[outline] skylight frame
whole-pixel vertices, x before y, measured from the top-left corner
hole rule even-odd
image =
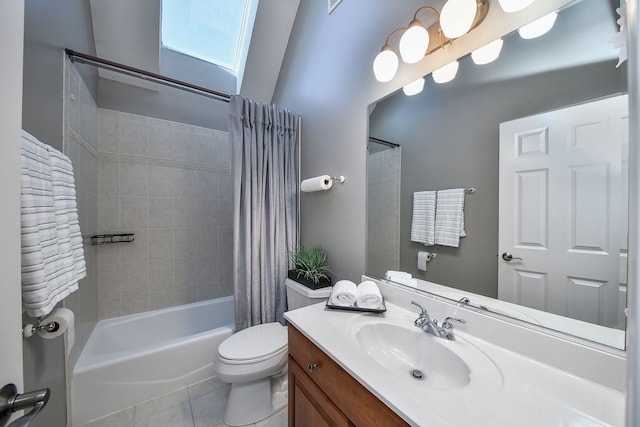
[[[161,33],[160,42],[162,47],[206,62],[226,69],[231,71],[236,75],[238,74],[243,54],[244,47],[251,32],[249,28],[249,21],[252,17],[251,10],[252,0],[241,0],[244,4],[238,31],[238,38],[235,51],[233,58],[232,63],[226,62],[219,58],[215,58],[210,55],[189,48],[184,46],[174,46],[171,41],[165,43],[165,0],[162,0],[161,21]],[[240,0],[225,0],[229,2],[236,3]]]

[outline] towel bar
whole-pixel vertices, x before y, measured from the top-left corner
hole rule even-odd
[[[91,245],[108,245],[116,243],[129,243],[134,241],[134,233],[125,233],[123,234],[104,234],[91,236]]]

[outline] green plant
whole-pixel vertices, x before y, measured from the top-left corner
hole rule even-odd
[[[315,246],[310,248],[303,245],[301,245],[289,255],[294,265],[297,273],[297,277],[301,276],[318,284],[323,279],[329,280],[328,274],[332,272],[326,264],[327,254],[326,250],[319,246]]]

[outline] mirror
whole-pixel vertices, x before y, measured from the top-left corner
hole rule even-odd
[[[493,64],[475,65],[469,56],[461,58],[457,77],[449,83],[437,84],[427,75],[424,90],[416,96],[405,96],[401,90],[370,105],[367,212],[367,275],[383,278],[388,270],[407,272],[420,281],[407,281],[412,286],[461,302],[480,310],[500,314],[624,350],[626,283],[626,133],[628,129],[625,115],[605,118],[605,125],[617,120],[622,132],[613,136],[600,136],[600,140],[616,139],[620,144],[611,164],[595,158],[556,177],[544,171],[542,182],[535,173],[511,186],[511,207],[504,209],[507,197],[500,193],[500,140],[505,138],[500,125],[560,113],[626,94],[626,64],[616,67],[619,56],[608,40],[618,31],[614,2],[608,0],[576,1],[559,11],[554,27],[540,38],[525,40],[516,33],[506,36],[500,57]],[[472,187],[477,191],[464,197],[464,223],[467,236],[460,238],[459,247],[437,245],[429,246],[411,241],[413,192]],[[594,267],[590,259],[570,262],[561,257],[547,256],[542,266],[526,264],[538,253],[549,252],[551,238],[566,234],[569,246],[564,252],[575,254],[608,253],[615,262],[615,279],[601,278],[573,269],[557,280],[550,270],[568,263]],[[506,217],[516,209],[520,221],[528,226],[506,246],[499,239],[500,225],[508,221],[512,230],[514,220]],[[589,117],[566,132],[572,139],[601,135]],[[546,191],[562,187],[581,191],[567,195],[567,212]],[[537,150],[541,140],[531,133],[521,132],[519,148]],[[571,217],[578,222],[554,229],[542,227],[557,217]],[[424,272],[417,268],[418,252],[436,253]],[[499,269],[509,266],[510,281],[499,283]],[[525,189],[534,190],[539,199],[517,199]],[[615,233],[598,228],[606,220],[615,229]],[[596,217],[578,210],[579,205],[597,213]],[[544,140],[552,152],[558,146],[553,140]],[[515,259],[506,261],[501,254],[510,253]],[[597,172],[589,165],[606,165]],[[582,236],[598,230],[582,241]],[[529,170],[543,170],[537,166]]]

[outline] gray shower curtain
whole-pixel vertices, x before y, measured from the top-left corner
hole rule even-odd
[[[240,330],[253,325],[276,321],[283,323],[286,299],[285,281],[289,264],[289,253],[296,245],[298,226],[297,222],[298,152],[297,142],[298,132],[298,116],[290,111],[277,106],[264,104],[237,95],[230,98],[230,127],[229,134],[232,151],[232,162],[231,167],[233,192],[234,284],[236,329]]]

